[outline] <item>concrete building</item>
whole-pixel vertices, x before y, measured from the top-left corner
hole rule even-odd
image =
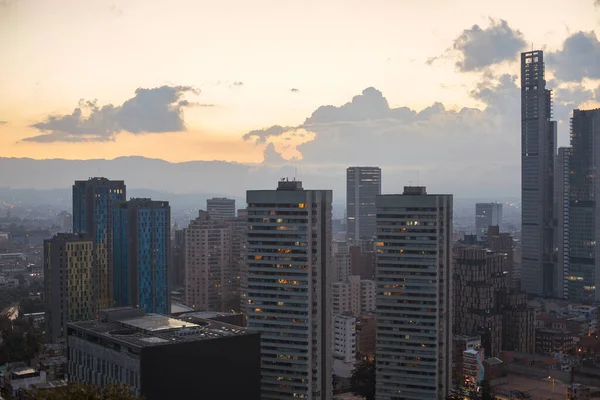
[[[376,196],[381,194],[381,169],[378,167],[348,167],[347,172],[346,197],[347,225],[347,240],[352,243],[358,243],[362,240],[372,240],[376,233]]]
[[[95,312],[93,294],[93,286],[94,244],[92,239],[83,234],[73,234],[61,233],[44,242],[44,278],[45,327],[46,343],[55,343],[65,339],[67,322],[92,319]]]
[[[168,202],[139,198],[120,203],[114,210],[113,217],[113,231],[114,295],[115,304],[120,307],[125,306],[141,307],[144,311],[167,315],[170,313],[170,288],[168,263],[171,259],[170,254],[170,208]]]
[[[57,215],[57,223],[61,230],[61,232],[68,233],[72,232],[73,228],[73,216],[72,214],[65,211],[62,212]]]
[[[345,363],[353,363],[356,361],[357,345],[357,322],[355,317],[341,315],[337,315],[333,317],[333,357],[337,359],[341,360]]]
[[[522,186],[522,289],[530,294],[540,296],[551,296],[562,283],[555,280],[556,273],[554,235],[554,162],[556,150],[557,122],[552,120],[552,92],[546,88],[543,52],[537,51],[521,53],[521,116],[522,138],[521,158]]]
[[[352,268],[351,258],[351,254],[348,252],[333,252],[334,256],[334,278],[336,282],[346,281],[352,273],[351,266]]]
[[[174,236],[171,241],[172,257],[171,279],[173,289],[177,289],[185,287],[185,229],[179,229],[176,223],[174,229]]]
[[[514,244],[512,235],[508,233],[500,231],[498,226],[489,226],[487,234],[487,246],[490,250],[506,254],[505,268],[508,273],[508,279],[507,283],[509,288],[511,289],[520,290],[520,276],[516,269],[514,257]]]
[[[126,200],[126,187],[124,181],[116,181],[103,178],[91,178],[86,181],[75,181],[72,190],[73,214],[73,233],[88,233],[94,241],[94,251],[93,290],[94,306],[96,310],[113,306],[114,302],[113,273],[113,245],[114,241],[112,236],[113,210],[120,202]]]
[[[498,203],[476,203],[476,218],[475,222],[477,235],[480,237],[486,236],[488,232],[488,228],[491,226],[500,226],[502,223],[502,204]]]
[[[207,199],[207,206],[206,210],[213,220],[222,220],[235,218],[236,214],[235,205],[235,199],[221,198],[213,198],[211,199]]]
[[[569,185],[570,196],[569,213],[569,268],[567,277],[568,283],[568,299],[572,301],[591,303],[600,300],[600,291],[596,292],[596,287],[600,282],[600,261],[596,257],[600,228],[598,206],[596,199],[600,190],[600,186],[596,172],[600,165],[600,157],[597,153],[600,149],[600,109],[593,110],[574,110],[571,122],[571,153],[569,159],[570,180]]]
[[[378,253],[376,271],[377,346],[376,357],[377,368],[376,383],[376,400],[411,399],[445,399],[451,389],[452,337],[452,221],[453,195],[427,195],[425,187],[405,187],[403,195],[382,195],[377,197],[377,248]]]
[[[357,316],[369,313],[375,310],[375,282],[370,280],[361,280],[359,275],[351,275],[346,280],[339,282],[332,283],[332,291],[333,295],[332,302],[333,316],[348,313],[353,316]]]
[[[70,323],[68,327],[68,365],[69,381],[86,383],[94,385],[120,384],[129,386],[136,395],[148,400],[189,398],[191,393],[205,392],[210,398],[260,400],[260,335],[223,322],[193,318],[182,320],[156,314],[147,314],[141,309],[119,308],[101,311],[98,320]],[[235,384],[231,383],[235,376]]]
[[[262,400],[303,398],[314,400],[326,400],[332,397],[332,354],[330,346],[332,342],[331,285],[333,278],[331,247],[332,190],[304,190],[301,182],[281,180],[276,190],[247,190],[248,216],[248,273],[247,280],[248,328],[261,333],[262,363]]]
[[[227,309],[233,308],[236,310],[240,310],[242,279],[242,275],[247,269],[247,215],[243,214],[245,210],[238,210],[238,216],[225,222],[230,226],[231,234],[231,286],[230,290],[235,300],[236,298],[236,304]]]
[[[570,253],[570,180],[571,172],[570,165],[571,147],[562,147],[558,149],[558,155],[556,160],[555,179],[555,186],[556,194],[555,207],[557,226],[556,234],[557,236],[556,244],[558,249],[557,268],[556,278],[557,282],[562,281],[563,285],[556,285],[555,298],[569,299]]]
[[[230,226],[222,220],[213,220],[206,211],[199,211],[199,217],[191,222],[185,231],[185,247],[186,251],[185,264],[185,304],[198,311],[225,311],[232,294],[231,289],[232,238]]]

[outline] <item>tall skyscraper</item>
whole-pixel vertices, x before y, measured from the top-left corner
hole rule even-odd
[[[248,272],[247,279],[248,329],[261,332],[262,382],[262,400],[303,398],[314,400],[329,400],[332,395],[332,354],[331,350],[332,330],[331,297],[332,269],[331,250],[332,190],[304,190],[300,181],[280,181],[277,190],[247,190],[248,216]]]
[[[94,241],[94,249],[95,265],[93,271],[93,289],[94,307],[96,311],[100,309],[113,306],[113,269],[112,256],[113,252],[112,225],[112,215],[114,207],[121,201],[126,201],[126,187],[123,181],[114,181],[104,178],[91,178],[86,181],[74,181],[72,198],[73,206],[73,233],[87,233]]]
[[[596,287],[600,285],[600,260],[596,258],[597,242],[600,238],[600,225],[597,199],[599,194],[600,187],[597,174],[600,164],[600,109],[593,110],[574,110],[571,122],[571,153],[569,159],[570,178],[569,241],[568,298],[574,301],[591,303],[600,299],[600,291],[596,291]]]
[[[571,177],[570,170],[570,163],[571,147],[560,147],[558,151],[555,174],[555,185],[556,195],[555,208],[557,224],[557,228],[556,232],[557,238],[556,244],[558,248],[557,271],[556,281],[564,284],[562,285],[557,285],[554,297],[559,298],[568,299],[569,297],[570,255],[570,197],[571,193],[570,188],[570,181]]]
[[[44,280],[45,326],[46,342],[51,343],[66,339],[66,323],[94,319],[93,286],[92,274],[93,266],[93,241],[85,235],[60,233],[51,239],[44,240]]]
[[[231,296],[231,283],[232,243],[230,226],[222,221],[212,219],[207,212],[201,210],[197,219],[193,220],[185,231],[185,247],[186,251],[185,264],[185,304],[197,310],[204,311],[224,311]]]
[[[116,305],[138,307],[149,313],[155,313],[168,315],[170,311],[168,264],[170,257],[170,210],[169,203],[165,201],[154,201],[150,199],[139,198],[120,203],[113,211],[114,268],[114,293]]]
[[[497,226],[501,225],[502,221],[502,204],[498,203],[476,203],[476,232],[479,237],[487,235],[489,226]]]
[[[347,206],[347,240],[353,243],[356,243],[362,240],[371,240],[375,237],[376,229],[376,196],[381,194],[381,169],[378,167],[348,167],[347,172],[346,200]]]
[[[212,198],[207,200],[207,211],[210,216],[212,220],[221,220],[234,218],[236,216],[235,207],[235,199],[221,198]]]
[[[452,229],[453,195],[427,195],[425,187],[405,187],[403,195],[381,195],[377,197],[377,243],[378,253],[376,269],[377,351],[376,400],[409,399],[445,399],[451,388],[452,338]]]
[[[562,282],[556,282],[556,257],[554,243],[554,161],[556,153],[556,122],[551,120],[552,114],[552,92],[546,88],[543,55],[542,50],[521,53],[521,114],[522,146],[521,150],[522,172],[522,287],[527,293],[542,296],[552,296],[557,285],[562,286]]]

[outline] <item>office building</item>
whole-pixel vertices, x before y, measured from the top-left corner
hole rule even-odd
[[[113,216],[114,262],[114,290],[115,302],[118,307],[127,306],[139,307],[148,312],[168,315],[170,311],[170,301],[168,263],[170,259],[170,210],[169,203],[165,201],[154,201],[150,199],[136,198],[119,204],[114,210]]]
[[[521,118],[522,140],[521,156],[522,188],[522,254],[521,259],[522,289],[530,294],[540,296],[552,296],[557,285],[562,286],[562,282],[555,282],[556,270],[554,238],[554,160],[556,153],[557,124],[552,119],[552,92],[546,88],[545,69],[542,50],[521,53]]]
[[[479,237],[485,236],[488,232],[488,228],[491,226],[500,226],[502,223],[502,204],[498,203],[476,203],[476,232]]]
[[[123,181],[115,181],[104,178],[91,178],[86,181],[75,181],[72,194],[73,210],[73,233],[88,233],[94,241],[94,249],[93,290],[94,310],[110,307],[114,304],[113,298],[114,294],[113,281],[113,262],[112,257],[113,253],[112,222],[113,209],[120,202],[126,200],[126,187]]]
[[[505,270],[508,274],[508,285],[509,289],[520,290],[520,274],[515,267],[514,252],[514,244],[512,235],[508,233],[500,231],[498,226],[489,226],[487,234],[487,246],[489,250],[506,254]]]
[[[238,210],[238,216],[232,219],[226,221],[231,230],[231,276],[230,291],[237,302],[235,306],[229,307],[239,311],[241,297],[242,275],[245,272],[247,264],[247,215],[244,214],[245,210]]]
[[[260,335],[224,322],[194,318],[182,320],[156,314],[146,314],[143,310],[129,308],[117,309],[102,310],[98,320],[70,323],[68,327],[68,365],[69,381],[102,386],[113,384],[127,385],[134,394],[148,400],[179,399],[190,398],[195,393],[201,397],[224,399],[260,399]]]
[[[94,318],[93,287],[92,277],[94,257],[92,239],[82,234],[74,234],[60,233],[51,239],[44,240],[44,291],[45,313],[45,331],[47,343],[54,343],[64,340],[66,336],[66,323],[75,321],[88,320]]]
[[[247,280],[248,328],[261,333],[262,363],[262,400],[303,398],[314,400],[326,400],[332,397],[332,341],[331,286],[333,275],[331,249],[332,190],[304,190],[301,182],[281,180],[276,190],[247,190],[248,216],[248,273]]]
[[[358,243],[363,240],[372,240],[376,232],[376,196],[381,194],[381,169],[378,167],[348,167],[347,172],[346,197],[347,225],[347,240],[352,243]]]
[[[199,217],[191,222],[185,232],[185,246],[186,250],[185,265],[185,304],[195,310],[202,311],[225,311],[231,296],[231,264],[232,260],[231,247],[232,243],[230,226],[221,220],[213,220],[206,211],[199,211]]]
[[[210,199],[207,199],[207,207],[206,209],[212,220],[223,220],[228,219],[235,218],[236,214],[235,205],[235,199],[221,198],[214,198]]]
[[[500,298],[499,303],[502,309],[502,350],[530,354],[534,352],[535,348],[535,310],[527,305],[527,295],[524,291],[509,291],[504,291],[499,293]]]
[[[185,255],[186,251],[185,242],[185,229],[178,229],[177,225],[173,228],[175,229],[174,236],[171,241],[172,253],[172,270],[171,274],[172,280],[172,288],[185,288]]]
[[[570,253],[570,198],[571,194],[570,187],[570,162],[571,148],[567,147],[560,147],[558,151],[555,174],[555,185],[556,195],[555,208],[557,224],[556,234],[557,236],[556,244],[558,249],[557,268],[556,280],[563,283],[562,287],[556,284],[556,291],[553,297],[565,299],[569,299]]]
[[[600,109],[593,110],[574,110],[571,122],[571,153],[569,158],[570,180],[569,186],[570,196],[569,223],[569,243],[568,290],[568,299],[579,302],[590,303],[600,300],[600,292],[596,292],[597,283],[600,284],[600,260],[596,260],[597,241],[600,231],[599,215],[597,211],[598,183],[596,172],[600,165],[600,157],[598,153],[600,142]]]
[[[406,399],[445,399],[451,388],[452,364],[452,221],[453,195],[427,195],[425,187],[405,187],[403,195],[381,195],[377,197],[377,248],[378,253],[376,270],[377,348],[376,400]]]

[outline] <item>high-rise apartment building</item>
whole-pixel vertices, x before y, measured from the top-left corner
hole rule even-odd
[[[371,280],[361,280],[359,275],[351,275],[342,281],[333,283],[332,288],[332,308],[334,316],[345,313],[349,313],[355,316],[357,316],[375,311],[375,282]]]
[[[231,292],[234,298],[237,298],[238,303],[231,308],[239,309],[242,290],[242,274],[246,273],[247,265],[247,215],[245,214],[245,210],[238,210],[238,216],[227,220],[226,223],[230,226],[231,232]]]
[[[502,204],[498,203],[476,203],[476,232],[478,236],[485,236],[488,232],[488,228],[491,226],[497,226],[501,225],[502,221]]]
[[[248,214],[248,272],[247,279],[248,329],[261,332],[262,366],[262,400],[301,398],[315,400],[331,399],[332,393],[332,354],[331,350],[332,330],[331,297],[332,269],[331,250],[332,190],[304,190],[301,182],[281,180],[276,190],[251,190],[247,192]]]
[[[213,220],[206,211],[201,210],[197,219],[193,220],[185,231],[185,247],[186,251],[185,264],[185,304],[198,311],[225,311],[231,296],[231,283],[232,243],[230,226],[221,220]]]
[[[554,162],[556,151],[557,124],[552,119],[552,92],[546,88],[544,59],[542,50],[521,53],[521,123],[522,139],[521,156],[522,180],[522,255],[521,261],[522,287],[527,293],[540,296],[551,296],[556,290],[556,286],[562,286],[562,282],[556,282],[556,257],[554,243]]]
[[[357,322],[355,317],[340,315],[333,316],[333,354],[334,358],[339,359],[346,363],[353,363],[356,361],[357,345]]]
[[[557,282],[563,282],[562,286],[556,284],[556,290],[553,297],[567,299],[569,298],[570,256],[570,194],[571,196],[570,185],[571,174],[570,171],[570,163],[571,147],[562,147],[558,149],[558,155],[556,160],[555,181],[556,198],[555,203],[555,208],[557,225],[556,234],[557,238],[556,243],[558,249],[557,270],[556,278]]]
[[[600,300],[600,291],[596,291],[596,287],[600,285],[600,260],[596,258],[597,242],[600,238],[600,225],[597,199],[600,188],[597,171],[600,167],[600,109],[593,110],[574,110],[571,122],[571,153],[569,159],[570,178],[569,187],[570,194],[569,213],[569,251],[568,286],[568,296],[570,300],[589,303]]]
[[[376,233],[376,196],[381,194],[381,169],[378,167],[348,167],[347,172],[346,197],[347,209],[347,240],[353,243],[357,243],[363,240],[372,240]]]
[[[452,228],[453,195],[427,195],[425,187],[405,187],[403,195],[381,195],[377,197],[377,246],[378,250],[376,270],[377,347],[376,400],[405,399],[445,399],[451,389],[452,337]]]
[[[66,339],[66,322],[94,319],[93,286],[92,274],[93,270],[93,243],[92,239],[82,234],[68,234],[60,233],[52,238],[44,241],[44,291],[45,313],[45,326],[46,342],[51,343]]]
[[[91,178],[86,181],[75,181],[72,194],[73,210],[73,233],[87,233],[94,241],[94,250],[93,289],[94,306],[95,310],[110,307],[114,305],[113,296],[114,292],[113,285],[113,267],[112,256],[113,252],[112,223],[113,208],[120,202],[126,200],[126,187],[124,181],[115,181],[104,178]]]
[[[169,203],[165,201],[155,201],[144,198],[136,198],[119,204],[114,210],[113,215],[114,265],[114,293],[116,305],[139,307],[147,312],[169,315],[170,311],[170,289],[168,263],[170,259],[170,210]]]
[[[221,198],[212,198],[207,200],[207,211],[210,216],[212,220],[223,220],[228,219],[235,218],[236,214],[235,205],[235,199]]]

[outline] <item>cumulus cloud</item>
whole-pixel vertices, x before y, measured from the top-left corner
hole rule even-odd
[[[254,130],[247,133],[243,136],[243,140],[254,140],[256,144],[261,144],[266,143],[268,139],[276,137],[281,136],[286,132],[295,130],[297,128],[289,127],[284,127],[277,125],[267,128],[258,130]]]
[[[600,79],[600,43],[594,31],[589,32],[578,32],[568,37],[564,42],[561,50],[548,53],[546,57],[547,64],[546,65],[554,71],[556,78],[564,81],[579,82],[585,78],[594,79]]]
[[[27,138],[22,140],[44,143],[55,142],[98,142],[114,140],[116,134],[125,131],[136,134],[171,132],[185,130],[183,115],[183,108],[192,104],[182,98],[185,93],[190,92],[198,94],[197,90],[189,86],[163,86],[151,89],[139,88],[135,91],[135,96],[119,106],[108,104],[100,107],[95,100],[81,100],[78,107],[69,115],[49,115],[45,120],[32,125],[32,127],[44,133],[40,135]]]
[[[263,153],[263,163],[266,164],[273,164],[277,165],[284,164],[286,161],[280,153],[276,150],[274,145],[273,143],[269,143],[266,147]]]
[[[512,29],[505,20],[496,21],[491,18],[489,27],[483,29],[478,25],[474,25],[469,29],[464,30],[455,40],[452,48],[460,53],[462,59],[455,64],[461,72],[474,71],[478,71],[497,63],[514,60],[517,53],[523,49],[526,45],[525,39],[521,31]],[[430,65],[436,58],[432,58],[426,62]]]

